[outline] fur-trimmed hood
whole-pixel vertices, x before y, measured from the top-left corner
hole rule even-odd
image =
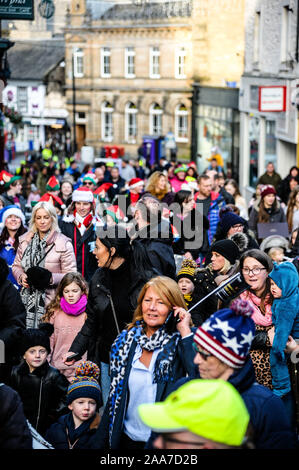
[[[239,232],[230,236],[229,239],[230,239],[235,242],[239,249],[240,253],[241,253],[245,252],[248,248],[249,243],[249,239],[247,235],[245,233]]]

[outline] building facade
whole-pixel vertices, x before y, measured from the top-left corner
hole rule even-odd
[[[248,189],[248,196],[256,184],[258,177],[265,172],[266,164],[270,161],[274,163],[276,169],[284,178],[288,173],[290,167],[297,164],[298,121],[297,116],[296,99],[299,73],[298,58],[298,2],[291,0],[247,0],[246,7],[245,66],[241,81],[239,105],[240,109],[240,134],[241,148],[240,171],[240,184],[243,190]]]

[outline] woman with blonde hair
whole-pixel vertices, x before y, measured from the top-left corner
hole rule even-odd
[[[68,272],[77,270],[76,261],[71,240],[60,233],[56,211],[55,207],[50,203],[42,201],[36,204],[32,212],[31,219],[29,225],[29,231],[19,238],[19,244],[15,259],[12,268],[12,272],[19,285],[22,286],[21,295],[27,314],[26,322],[27,328],[37,328],[41,318],[45,312],[45,308],[55,296],[55,289],[65,274]]]
[[[299,185],[297,185],[293,190],[290,195],[286,211],[286,216],[289,229],[289,232],[292,233],[294,229],[296,229],[299,225]]]
[[[193,362],[195,354],[192,348],[193,335],[191,329],[191,315],[187,312],[183,296],[176,282],[170,278],[163,276],[157,276],[148,281],[141,290],[132,322],[118,335],[111,348],[111,358],[110,362],[111,382],[109,397],[100,425],[94,439],[94,448],[101,449],[140,449],[144,447],[150,436],[150,430],[144,426],[139,417],[137,409],[140,404],[161,401],[168,395],[171,385],[179,379],[188,375],[194,377],[196,372]]]
[[[155,171],[149,178],[147,184],[145,188],[145,192],[150,194],[154,196],[161,201],[169,205],[173,202],[175,194],[171,191],[171,187],[167,177],[164,173],[159,171]]]

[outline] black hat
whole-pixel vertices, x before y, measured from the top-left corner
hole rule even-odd
[[[211,250],[220,254],[225,258],[233,265],[240,256],[240,252],[237,245],[232,240],[228,239],[223,239],[225,240],[220,240],[212,244],[211,249]]]
[[[54,331],[53,325],[49,323],[41,323],[38,328],[29,328],[25,330],[20,340],[20,352],[22,355],[30,348],[37,346],[42,346],[50,353],[51,349],[50,344],[50,337]]]

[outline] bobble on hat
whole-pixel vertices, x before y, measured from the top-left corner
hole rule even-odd
[[[252,316],[254,312],[254,308],[253,307],[248,301],[240,299],[235,299],[230,305],[230,309],[237,315],[241,315],[250,317]]]
[[[100,375],[100,370],[98,366],[94,363],[90,361],[85,361],[78,365],[75,371],[75,377],[72,381],[68,388],[67,397],[67,403],[68,405],[76,399],[81,398],[91,398],[95,400],[98,406],[101,404],[101,391],[100,386],[98,382]]]
[[[195,261],[190,259],[184,259],[182,263],[180,270],[178,272],[177,277],[177,281],[182,278],[187,278],[191,280],[193,283],[195,280],[195,272],[198,267]]]

